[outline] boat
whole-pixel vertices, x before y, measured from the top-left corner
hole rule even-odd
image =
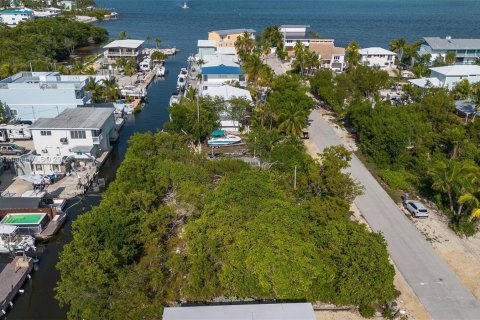
[[[173,106],[172,105],[179,102],[181,97],[181,94],[178,92],[173,92],[171,96],[169,102],[169,106]]]
[[[189,9],[189,6],[188,6],[186,1],[184,1],[182,8],[183,9]]]
[[[30,235],[18,235],[18,226],[12,225],[0,224],[0,253],[5,253],[26,252],[31,250],[35,251],[36,250],[34,237]]]
[[[177,83],[177,88],[181,89],[185,88],[187,80],[187,79],[186,75],[181,74],[178,76]]]
[[[224,146],[236,144],[241,142],[241,138],[237,136],[225,134],[226,133],[222,130],[216,130],[212,132],[211,137],[207,142],[208,145],[213,147],[216,146]]]
[[[160,77],[161,77],[165,76],[166,70],[167,69],[163,66],[156,66],[156,75]]]
[[[153,66],[153,61],[149,58],[147,58],[140,62],[139,67],[141,71],[148,72],[152,70]]]

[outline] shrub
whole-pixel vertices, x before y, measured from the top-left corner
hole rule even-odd
[[[411,186],[412,174],[409,173],[403,170],[399,171],[396,171],[388,169],[385,169],[380,171],[380,176],[384,182],[388,184],[392,189],[406,190],[410,188]]]
[[[361,305],[359,308],[360,315],[365,318],[373,318],[375,314],[375,308],[371,305]]]
[[[452,230],[459,234],[467,236],[473,236],[476,232],[476,228],[475,223],[470,220],[466,216],[462,216],[459,221],[455,221],[457,217],[453,217],[451,224],[451,226]]]

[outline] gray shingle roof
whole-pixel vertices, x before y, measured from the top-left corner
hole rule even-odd
[[[100,129],[107,119],[113,115],[114,108],[104,108],[82,107],[75,108],[67,109],[54,118],[41,118],[34,122],[29,128],[30,130],[49,129]]]
[[[248,29],[242,28],[240,29],[234,29],[220,30],[210,31],[213,32],[217,33],[221,36],[232,34],[238,34],[246,32],[252,33],[252,34],[256,32],[254,29]]]
[[[425,37],[424,39],[427,44],[434,50],[471,50],[480,49],[480,39],[450,39],[435,37]]]

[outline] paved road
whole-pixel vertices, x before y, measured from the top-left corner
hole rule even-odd
[[[349,171],[365,188],[365,193],[356,199],[355,203],[373,230],[382,232],[388,244],[388,250],[394,262],[427,310],[434,319],[480,319],[480,303],[469,290],[465,288],[455,274],[444,261],[437,255],[432,247],[397,206],[357,157],[353,156]],[[340,139],[329,125],[315,110],[310,117],[313,121],[309,129],[310,137],[320,150],[332,145],[342,144]]]

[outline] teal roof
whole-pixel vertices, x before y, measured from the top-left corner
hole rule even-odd
[[[33,15],[33,11],[29,10],[3,10],[5,11],[0,11],[0,14],[24,14]]]

